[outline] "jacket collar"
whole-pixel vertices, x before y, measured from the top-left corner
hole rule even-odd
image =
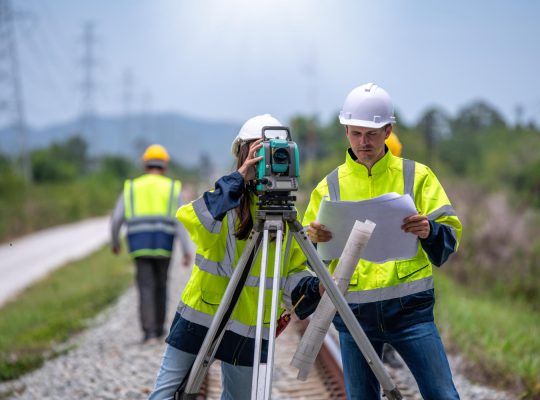
[[[366,166],[357,162],[356,163],[357,158],[352,151],[350,147],[346,152],[346,159],[345,163],[348,168],[355,173],[360,174],[364,176],[369,176],[368,170]],[[394,156],[392,154],[389,150],[387,146],[385,146],[385,155],[372,166],[371,171],[371,175],[374,176],[383,174],[388,168],[390,161]]]

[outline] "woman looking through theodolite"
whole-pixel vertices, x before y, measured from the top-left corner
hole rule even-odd
[[[216,182],[214,190],[205,192],[200,198],[180,208],[175,216],[185,226],[197,248],[192,274],[183,292],[169,335],[154,390],[150,396],[150,400],[173,399],[175,392],[189,372],[222,298],[234,268],[244,249],[246,241],[253,226],[257,197],[250,189],[249,182],[256,178],[256,165],[263,158],[255,156],[261,145],[261,133],[264,126],[283,126],[280,122],[267,113],[249,119],[242,127],[232,145],[232,152],[237,160],[237,171],[221,178]],[[261,262],[261,253],[252,264],[249,278],[243,288],[220,345],[216,353],[216,358],[221,360],[223,399],[241,399],[250,398],[254,356],[259,277]],[[306,258],[296,242],[292,240],[291,249],[283,262],[281,291],[283,303],[290,305],[295,304],[304,297],[294,312],[301,318],[307,317],[315,308],[320,298],[318,278],[312,276],[306,265]],[[269,258],[273,258],[276,243],[269,244]],[[260,361],[265,362],[267,350],[265,340]],[[270,307],[266,307],[265,322],[269,319]]]

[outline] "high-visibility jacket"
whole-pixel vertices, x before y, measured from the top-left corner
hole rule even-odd
[[[135,179],[125,181],[124,188],[124,206],[129,250],[133,257],[150,256],[156,256],[171,257],[174,239],[177,229],[177,223],[174,217],[176,211],[181,188],[181,182],[159,174],[145,174]]]
[[[396,157],[389,151],[371,167],[371,176],[366,167],[355,161],[347,150],[346,161],[319,183],[312,193],[303,221],[305,227],[315,220],[323,197],[328,196],[330,200],[343,200],[356,201],[370,199],[391,192],[410,195],[413,199],[419,214],[428,216],[429,220],[448,226],[455,239],[455,252],[461,236],[462,226],[443,188],[431,170],[426,166],[414,161]],[[411,259],[378,264],[362,260],[358,264],[352,277],[346,297],[349,303],[358,304],[393,299],[409,295],[433,288],[432,263],[419,241],[417,254]],[[329,267],[332,273],[335,268],[338,260],[333,260]]]
[[[197,324],[209,327],[220,303],[235,267],[248,241],[235,239],[234,232],[238,222],[235,209],[229,210],[221,221],[214,218],[208,209],[203,196],[196,200],[179,208],[176,216],[187,230],[196,246],[195,264],[190,278],[182,294],[178,312],[184,319]],[[230,318],[228,329],[244,337],[255,338],[258,297],[262,251],[258,251],[236,306]],[[280,298],[287,304],[291,305],[291,294],[302,278],[311,276],[306,265],[306,258],[294,239],[287,259],[281,254]],[[263,336],[267,340],[271,312],[272,278],[276,242],[271,240],[268,247]],[[255,218],[255,207],[252,206],[252,217]],[[285,234],[284,241],[288,238]]]

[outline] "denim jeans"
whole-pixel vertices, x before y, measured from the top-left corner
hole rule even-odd
[[[381,356],[383,344],[386,342],[391,344],[401,356],[411,371],[417,382],[421,394],[424,400],[454,400],[460,398],[453,383],[452,376],[443,345],[434,322],[423,322],[392,332],[387,331],[379,332],[367,329],[366,333],[377,353]],[[381,398],[380,386],[375,376],[365,360],[349,331],[340,330],[339,334],[346,388],[348,399],[377,400]]]
[[[153,392],[150,395],[149,400],[172,400],[176,391],[188,373],[197,355],[189,353],[177,349],[171,345],[167,345],[163,356],[162,361]],[[240,366],[235,366],[221,361],[222,387],[223,389],[221,399],[226,400],[248,399],[251,397],[252,367]]]

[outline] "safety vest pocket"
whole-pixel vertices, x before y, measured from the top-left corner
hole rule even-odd
[[[221,301],[223,294],[224,293],[218,293],[205,290],[203,290],[201,294],[201,298],[204,303],[211,305],[219,305]]]
[[[427,263],[423,260],[416,260],[414,259],[412,260],[396,261],[396,269],[398,278],[401,279],[408,277],[429,266],[429,263]]]
[[[353,274],[349,283],[349,286],[356,286],[358,284],[359,276],[359,272],[357,268],[353,273]]]

